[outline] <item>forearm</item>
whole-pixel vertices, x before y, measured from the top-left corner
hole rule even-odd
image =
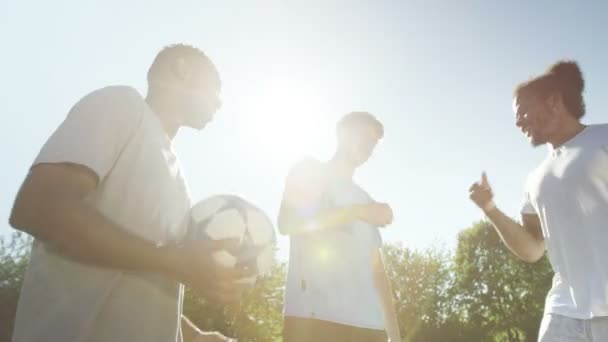
[[[530,262],[534,262],[542,257],[544,250],[543,243],[534,237],[534,235],[526,228],[505,214],[497,208],[493,208],[484,212],[493,225],[504,243],[516,256],[525,261]]]
[[[335,229],[351,223],[359,219],[360,206],[356,205],[352,205],[324,210],[309,218],[299,214],[293,209],[289,209],[283,208],[279,217],[279,229],[282,234],[289,235],[317,231]]]
[[[105,217],[94,208],[81,200],[67,200],[59,199],[51,203],[39,206],[23,219],[12,222],[15,227],[27,232],[56,249],[61,253],[82,262],[103,267],[140,271],[163,271],[171,269],[169,265],[172,257],[167,248],[157,246],[153,243],[128,232]]]

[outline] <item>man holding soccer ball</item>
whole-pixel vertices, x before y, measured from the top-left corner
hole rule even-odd
[[[33,235],[35,239],[19,302],[13,338],[14,342],[47,341],[78,342],[114,341],[118,342],[151,341],[228,341],[218,333],[202,333],[182,315],[183,287],[180,283],[186,284],[212,301],[231,302],[239,297],[240,291],[233,281],[244,276],[240,271],[217,265],[211,256],[215,250],[236,248],[234,241],[200,241],[175,244],[185,235],[191,201],[172,146],[172,140],[180,127],[204,128],[219,108],[220,79],[215,66],[203,52],[188,45],[173,45],[161,50],[148,71],[148,93],[144,99],[133,87],[113,86],[94,91],[79,101],[41,149],[16,197],[10,220],[12,226]]]

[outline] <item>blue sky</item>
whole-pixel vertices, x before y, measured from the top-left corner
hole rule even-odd
[[[72,104],[89,91],[110,84],[129,84],[146,93],[145,74],[156,52],[165,45],[181,41],[201,47],[216,63],[223,78],[223,107],[216,119],[204,132],[182,130],[175,143],[195,200],[217,193],[237,193],[257,204],[275,218],[280,199],[283,180],[290,164],[304,152],[325,159],[334,150],[333,123],[343,114],[354,109],[374,112],[385,125],[386,135],[374,156],[355,177],[376,199],[391,203],[396,217],[394,224],[383,232],[384,240],[415,248],[435,246],[454,247],[457,233],[482,216],[467,198],[467,188],[485,169],[495,190],[497,204],[512,216],[517,214],[526,175],[544,156],[545,148],[532,149],[514,126],[510,100],[514,86],[562,57],[578,60],[586,77],[587,124],[606,121],[608,75],[606,43],[608,3],[601,1],[325,1],[109,1],[13,1],[3,3],[0,13],[0,40],[4,46],[0,65],[2,104],[0,141],[4,147],[0,177],[0,235],[10,232],[7,221],[14,195],[39,148],[65,116]],[[280,239],[280,255],[284,259],[288,246],[285,238]]]

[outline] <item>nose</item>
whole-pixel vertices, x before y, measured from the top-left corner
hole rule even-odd
[[[526,120],[527,116],[527,114],[522,114],[524,115],[516,115],[516,121],[515,123],[517,127],[521,128],[524,124]]]
[[[218,98],[216,104],[216,110],[219,110],[221,108],[223,103],[222,102],[221,98]]]

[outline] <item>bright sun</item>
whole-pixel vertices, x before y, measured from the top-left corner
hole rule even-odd
[[[326,109],[321,96],[310,87],[283,77],[275,77],[261,84],[258,93],[253,94],[252,100],[242,121],[243,125],[241,127],[246,138],[253,144],[262,148],[276,160],[280,162],[291,162],[308,154],[313,154],[320,149],[328,148],[327,132],[334,126],[327,126]]]

